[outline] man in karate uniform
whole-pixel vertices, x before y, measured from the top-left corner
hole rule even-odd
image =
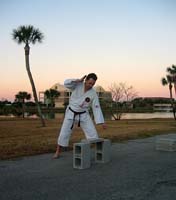
[[[106,126],[99,102],[99,99],[96,92],[93,88],[97,79],[97,78],[96,74],[92,73],[91,73],[86,76],[85,76],[80,79],[69,79],[65,80],[64,84],[67,88],[71,90],[72,93],[69,102],[69,104],[66,110],[65,116],[58,139],[58,143],[56,151],[53,157],[54,158],[58,158],[61,152],[61,147],[67,147],[69,143],[69,139],[72,132],[72,129],[75,123],[76,122],[77,122],[79,127],[80,125],[85,134],[87,140],[88,139],[94,139],[98,138],[98,135],[94,125],[88,111],[90,107],[92,108],[95,122],[97,124],[101,124],[105,130]]]

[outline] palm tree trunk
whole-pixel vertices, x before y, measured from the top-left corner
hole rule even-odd
[[[44,127],[46,126],[45,121],[42,114],[38,99],[36,90],[32,75],[30,70],[29,59],[29,54],[30,48],[28,44],[27,43],[24,49],[25,49],[25,56],[26,68],[28,75],[32,88],[34,99],[37,106],[38,113],[41,120],[42,126]]]
[[[174,87],[175,95],[176,97],[176,83],[174,83]]]
[[[25,118],[24,114],[25,112],[25,103],[23,98],[22,103],[22,110],[23,114],[22,112],[23,118]]]
[[[176,120],[176,112],[173,98],[172,91],[172,86],[170,83],[169,86],[170,96],[171,104],[173,112],[174,119]]]

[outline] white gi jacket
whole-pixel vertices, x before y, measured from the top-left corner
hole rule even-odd
[[[71,109],[77,112],[81,112],[86,111],[86,113],[81,115],[80,121],[84,121],[86,120],[86,116],[88,113],[89,108],[91,107],[93,111],[94,119],[96,124],[104,123],[104,119],[99,102],[99,99],[95,90],[92,88],[86,92],[84,92],[84,83],[82,82],[77,83],[76,80],[77,79],[66,79],[64,83],[65,87],[66,87],[72,91],[72,93],[69,102],[69,107],[71,107]],[[66,114],[68,119],[73,119],[74,115],[74,113],[67,108]]]

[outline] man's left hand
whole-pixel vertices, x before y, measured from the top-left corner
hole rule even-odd
[[[107,129],[107,125],[104,123],[103,122],[102,127],[103,129]]]

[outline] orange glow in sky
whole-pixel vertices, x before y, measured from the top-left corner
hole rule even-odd
[[[25,67],[24,54],[24,45],[18,45],[12,39],[12,30],[17,28],[18,26],[31,24],[42,32],[45,37],[42,44],[31,45],[30,60],[30,65],[37,91],[44,91],[56,83],[63,83],[64,79],[71,78],[79,78],[86,74],[93,72],[98,75],[98,79],[97,84],[103,86],[107,91],[111,84],[123,82],[133,86],[140,97],[169,97],[168,87],[161,86],[161,78],[166,76],[166,68],[176,63],[175,49],[176,43],[176,39],[175,35],[176,29],[175,23],[176,19],[175,5],[175,1],[131,0],[122,1],[106,0],[102,1],[98,0],[81,1],[83,0],[69,1],[46,0],[16,1],[7,0],[5,1],[0,1],[0,26],[2,27],[0,41],[1,46],[0,61],[0,69],[1,73],[0,86],[0,100],[5,99],[13,101],[16,94],[20,91],[26,91],[32,93],[30,84]]]

